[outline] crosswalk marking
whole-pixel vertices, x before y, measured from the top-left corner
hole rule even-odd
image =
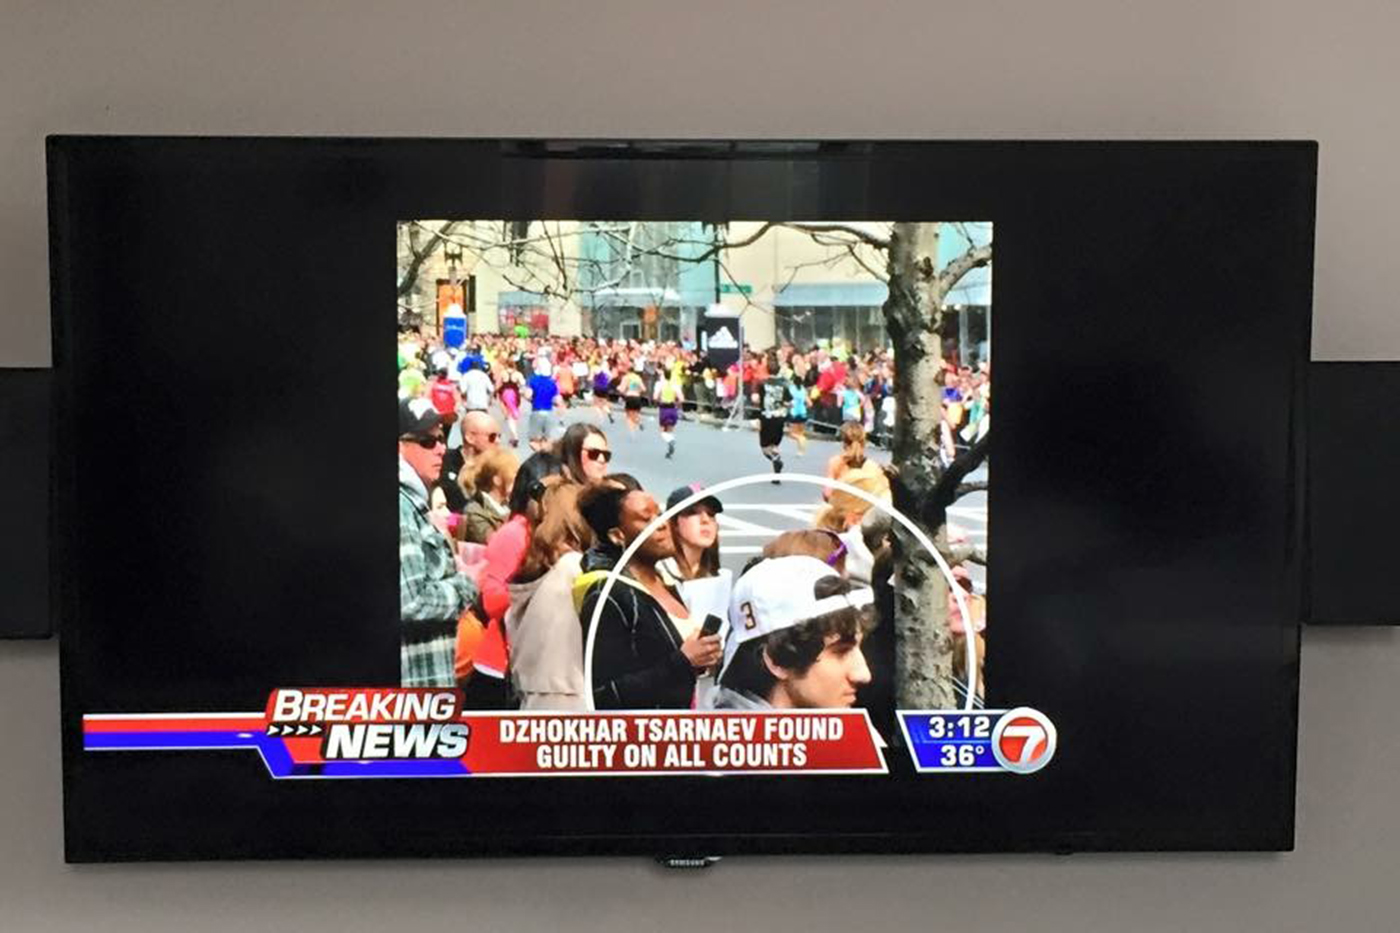
[[[746,510],[751,511],[770,511],[795,515],[810,515],[822,508],[822,504],[793,503],[785,504],[751,503],[737,503],[733,504],[725,503],[725,512]]]
[[[820,507],[811,507],[791,505],[775,505],[768,507],[770,511],[776,514],[796,519],[807,523],[811,522]]]
[[[822,505],[788,504],[726,504],[724,512],[716,516],[721,540],[740,538],[770,538],[789,530],[809,527]],[[948,508],[950,530],[976,540],[987,536],[987,517],[985,508]],[[746,519],[731,515],[734,510],[747,512]],[[758,521],[766,517],[768,522]]]
[[[719,529],[722,538],[728,536],[753,536],[758,535],[771,536],[779,532],[759,524],[734,517],[728,514],[729,507],[726,507],[726,511],[716,516]]]
[[[788,503],[725,503],[724,512],[715,517],[719,526],[720,553],[732,570],[749,557],[761,554],[765,545],[783,532],[813,527],[813,519],[824,504]],[[987,517],[985,507],[958,506],[948,509],[949,518],[948,529],[951,538],[981,547],[987,544]],[[985,592],[985,568],[972,564],[969,568],[979,592]],[[743,512],[745,517],[740,518],[732,512]]]

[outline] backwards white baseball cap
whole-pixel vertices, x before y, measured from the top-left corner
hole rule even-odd
[[[815,596],[816,583],[828,577],[841,578],[835,570],[819,559],[805,555],[765,559],[750,569],[735,583],[730,606],[730,626],[735,646],[826,614],[847,608],[861,608],[873,603],[873,590],[860,587],[848,593],[821,598]]]

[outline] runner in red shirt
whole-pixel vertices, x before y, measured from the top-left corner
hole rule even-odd
[[[455,382],[449,378],[447,368],[439,368],[436,377],[430,388],[430,399],[436,411],[442,416],[455,416],[461,401],[460,393]]]

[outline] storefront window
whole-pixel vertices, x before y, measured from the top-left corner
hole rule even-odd
[[[517,333],[517,327],[523,326],[529,330],[531,336],[547,336],[549,332],[550,316],[546,308],[503,307],[498,310],[498,331],[503,334]]]
[[[940,331],[945,357],[954,360],[960,365],[972,367],[986,360],[990,339],[990,309],[985,306],[958,306],[945,310]]]
[[[806,308],[777,308],[777,334],[779,342],[786,342],[805,352],[815,346],[830,346],[834,341],[863,353],[887,347],[888,337],[881,308],[876,307],[808,307]]]

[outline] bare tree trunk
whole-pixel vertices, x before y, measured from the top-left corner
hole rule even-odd
[[[414,223],[409,230],[411,254],[408,267],[404,270],[397,287],[398,298],[421,292],[420,276],[423,266],[442,245],[461,221],[452,221],[446,223],[430,236],[426,244],[422,243],[418,226]]]
[[[896,421],[891,452],[899,471],[895,491],[895,507],[910,516],[919,516],[943,472],[937,454],[940,421],[942,417],[940,328],[943,285],[936,273],[939,225],[931,223],[896,223],[893,228],[889,252],[889,296],[883,309],[895,351]],[[911,537],[901,531],[895,573],[897,706],[906,709],[956,707],[952,678],[952,644],[947,624],[947,583],[933,558]],[[946,528],[943,523],[928,532],[940,550],[947,551]]]

